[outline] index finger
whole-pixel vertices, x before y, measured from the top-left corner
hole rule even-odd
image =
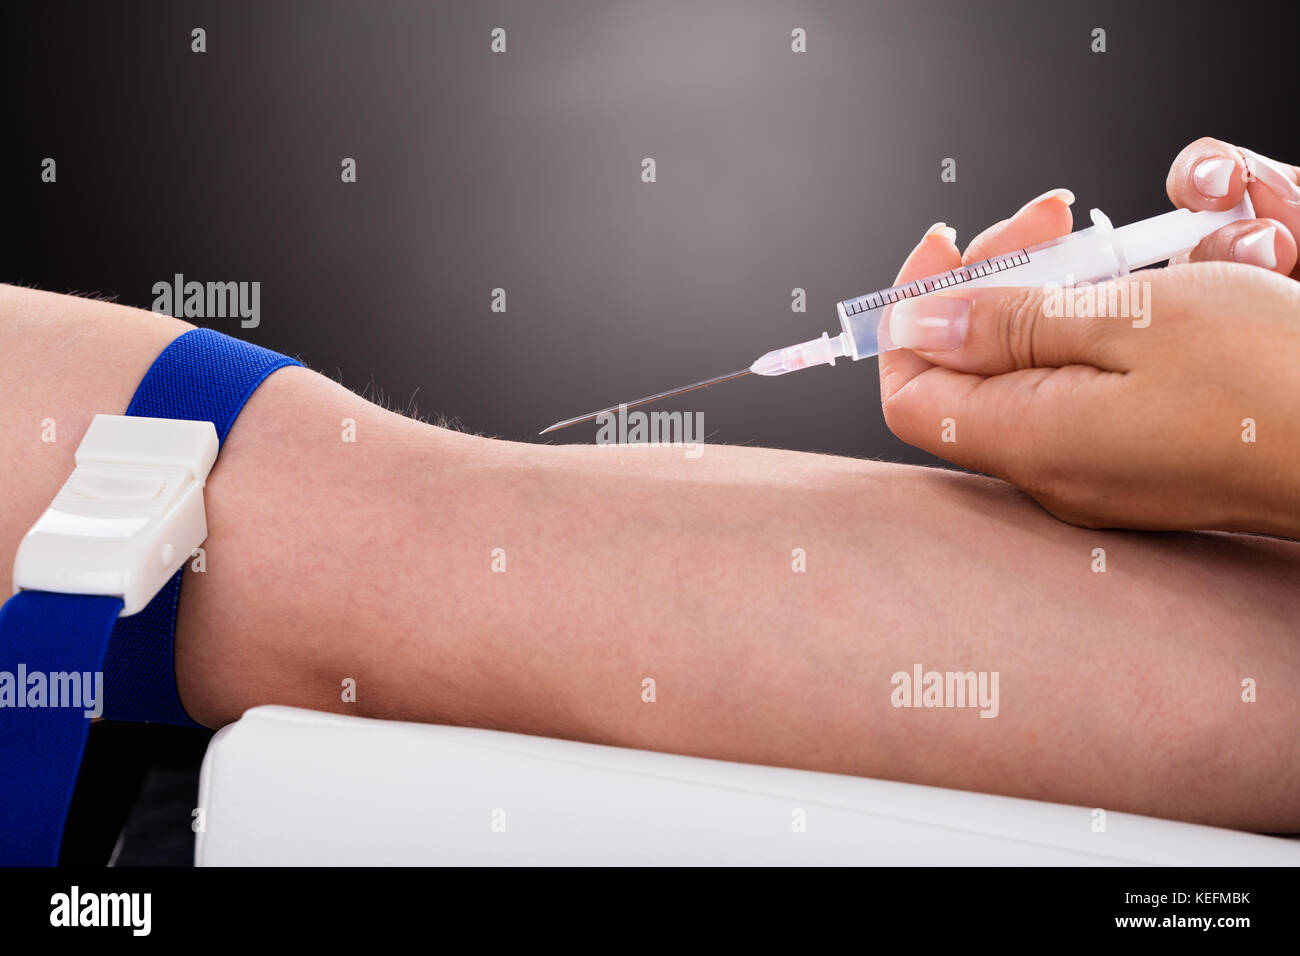
[[[978,258],[989,258],[1059,237],[1070,232],[1072,221],[1070,206],[1076,198],[1068,189],[1053,189],[1024,204],[1015,214],[984,231],[971,242],[964,255],[956,250],[955,231],[941,223],[932,226],[906,261],[896,280],[896,285],[950,270]],[[882,401],[887,401],[913,379],[935,366],[925,358],[906,347],[880,353],[879,364]]]
[[[896,286],[916,279],[950,270],[961,265],[961,254],[955,245],[956,231],[943,223],[936,223],[928,230],[906,260],[895,281]],[[908,349],[894,349],[880,353],[878,360],[882,401],[886,400],[908,382],[934,365],[918,354]]]
[[[1225,211],[1240,202],[1247,189],[1245,161],[1239,149],[1229,143],[1208,137],[1202,137],[1185,147],[1176,158],[1169,171],[1166,184],[1168,196],[1175,207],[1199,211]]]

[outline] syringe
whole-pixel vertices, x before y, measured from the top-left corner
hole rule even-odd
[[[619,411],[751,374],[773,376],[825,364],[834,365],[837,358],[864,359],[895,348],[888,331],[890,307],[899,301],[960,287],[1076,285],[1096,283],[1126,276],[1129,272],[1188,252],[1207,236],[1228,223],[1255,217],[1248,194],[1239,204],[1226,212],[1177,210],[1116,228],[1099,209],[1091,209],[1092,226],[1047,242],[839,302],[836,308],[843,331],[765,353],[747,368],[556,423],[543,430],[543,434]]]

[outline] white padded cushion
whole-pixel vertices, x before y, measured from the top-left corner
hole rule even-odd
[[[482,730],[347,717],[269,705],[253,709],[214,736],[204,762],[199,795],[206,824],[195,845],[198,865],[795,864],[903,865],[1028,864],[1299,865],[1300,842],[1109,812],[1105,832],[1093,832],[1091,809],[846,776],[716,761]],[[806,832],[795,832],[791,823],[800,808],[806,815]],[[495,812],[504,811],[504,832],[492,829]]]

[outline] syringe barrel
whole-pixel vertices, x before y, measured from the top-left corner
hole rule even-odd
[[[1195,212],[1179,210],[1115,229],[1099,209],[1091,210],[1093,225],[1055,240],[838,303],[836,310],[855,361],[895,348],[887,333],[893,304],[908,298],[951,290],[998,286],[1070,286],[1096,283],[1122,277],[1129,272],[1190,250],[1203,238],[1225,224],[1254,216],[1248,196],[1238,206],[1223,212]]]

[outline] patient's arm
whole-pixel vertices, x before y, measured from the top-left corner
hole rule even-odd
[[[1159,535],[1088,531],[1062,524],[1001,482],[949,472],[773,450],[709,446],[698,460],[672,448],[526,445],[467,436],[394,416],[306,369],[284,369],[266,380],[237,421],[208,483],[207,572],[186,574],[176,646],[182,699],[194,717],[216,727],[258,703],[280,703],[368,716],[460,723],[730,759],[876,776],[1269,830],[1300,830],[1300,544],[1223,534]],[[72,468],[72,454],[94,412],[121,413],[149,363],[185,323],[104,303],[0,286],[0,495],[0,564],[9,568],[18,541]],[[919,664],[940,671],[999,671],[999,716],[982,720],[973,709],[895,709],[890,676]],[[58,443],[40,443],[43,418],[57,420]],[[1242,702],[1243,679],[1257,681],[1258,703]],[[356,443],[341,441],[343,418],[356,420]],[[343,679],[356,679],[356,703],[341,701]],[[806,552],[806,573],[791,570],[794,548]],[[642,702],[644,678],[656,681],[656,702]],[[505,549],[506,572],[493,572],[493,549]],[[1105,548],[1106,572],[1093,572],[1095,548]]]

